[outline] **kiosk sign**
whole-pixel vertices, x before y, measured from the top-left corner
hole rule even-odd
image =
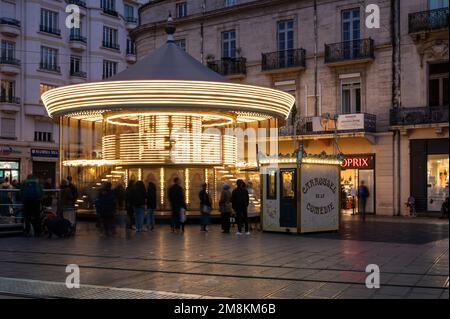
[[[339,226],[339,168],[336,166],[332,166],[316,164],[303,164],[301,168],[300,194],[301,198],[301,233],[338,230]]]

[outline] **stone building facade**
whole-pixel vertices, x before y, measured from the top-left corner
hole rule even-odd
[[[405,203],[410,195],[417,197],[418,210],[433,212],[448,191],[448,90],[444,87],[449,75],[442,71],[448,64],[448,1],[418,0],[410,1],[388,0],[363,1],[347,0],[338,1],[310,0],[293,1],[279,0],[233,0],[190,0],[182,1],[161,0],[151,1],[139,9],[141,25],[131,33],[136,42],[138,60],[166,41],[164,30],[166,19],[170,11],[174,16],[177,29],[174,40],[191,55],[234,81],[280,89],[294,94],[297,101],[294,113],[285,123],[260,123],[259,126],[279,126],[279,153],[292,153],[300,144],[308,153],[341,152],[346,154],[341,179],[347,199],[342,208],[351,211],[355,206],[351,194],[363,180],[369,188],[370,198],[367,208],[369,212],[384,215],[409,214]],[[365,12],[375,3],[379,9],[379,28],[367,27],[366,22],[376,11]],[[439,181],[439,194],[434,196],[434,205],[429,206],[432,176]],[[438,160],[442,165],[432,174],[429,166],[437,165]],[[419,170],[420,181],[409,178]]]

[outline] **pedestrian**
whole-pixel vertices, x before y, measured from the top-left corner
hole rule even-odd
[[[137,181],[134,186],[131,196],[131,202],[133,210],[135,220],[136,230],[137,233],[144,231],[143,228],[145,210],[145,206],[147,194],[145,187],[144,181]]]
[[[13,180],[11,184],[12,188],[16,190],[12,195],[12,201],[13,211],[15,218],[15,223],[19,223],[20,220],[24,221],[23,220],[23,211],[21,193],[20,191],[22,187],[20,183],[16,180]]]
[[[173,185],[169,188],[168,192],[168,196],[171,207],[172,212],[171,221],[171,228],[172,232],[181,228],[181,231],[184,232],[184,227],[186,216],[186,209],[187,207],[184,198],[184,193],[183,189],[180,185],[181,181],[178,177],[174,177]]]
[[[250,236],[247,212],[249,202],[249,195],[244,182],[240,179],[236,182],[237,188],[233,190],[232,195],[231,201],[232,203],[232,207],[236,214],[237,223],[238,227],[237,235],[242,235],[242,224],[244,224],[246,234]]]
[[[30,236],[31,232],[31,227],[33,227],[35,237],[36,236],[40,236],[41,232],[40,217],[42,196],[43,196],[42,188],[37,179],[37,178],[32,175],[28,175],[28,176],[22,187],[21,191],[21,195],[25,217],[25,233]]]
[[[120,182],[114,187],[113,192],[116,199],[116,216],[120,214],[120,218],[118,222],[120,226],[124,224],[123,213],[125,210],[126,205],[125,202],[126,193],[125,188],[123,184],[123,182]],[[127,219],[128,221],[128,217],[124,218],[126,219],[125,224],[128,224]]]
[[[230,190],[230,186],[228,184],[224,184],[221,193],[219,203],[219,209],[221,214],[221,218],[222,232],[225,233],[229,233],[230,231],[230,222],[232,210],[232,206],[231,201],[232,195]]]
[[[67,176],[67,180],[69,188],[72,194],[72,201],[73,201],[72,205],[74,208],[74,210],[76,206],[75,205],[78,198],[78,189],[76,185],[73,182],[72,176]]]
[[[128,217],[127,224],[127,228],[132,229],[134,224],[134,214],[132,205],[132,201],[131,199],[134,186],[135,182],[134,180],[130,180],[127,187],[125,191],[125,201],[127,216]]]
[[[212,203],[211,198],[208,192],[206,183],[204,183],[200,192],[199,193],[200,204],[201,222],[201,231],[208,232],[207,227],[210,223],[210,216],[212,209]]]
[[[352,198],[352,215],[355,215],[356,211],[356,201],[357,193],[356,188],[352,186],[350,190],[350,195]]]
[[[149,181],[147,189],[147,229],[149,230],[153,230],[154,228],[155,222],[154,215],[154,211],[156,208],[157,201],[156,192],[156,185],[151,181]]]
[[[11,209],[12,200],[12,196],[11,191],[12,187],[9,181],[9,177],[5,177],[1,182],[0,187],[1,190],[0,195],[0,216],[8,216],[8,218],[11,214],[10,207]]]
[[[410,196],[407,201],[406,205],[409,209],[410,215],[411,217],[415,217],[416,216],[415,203],[415,198],[412,196]]]
[[[450,217],[449,216],[449,197],[447,196],[444,201],[441,207],[441,219]]]
[[[365,221],[366,213],[366,208],[367,198],[370,196],[369,191],[363,180],[362,182],[361,180],[359,189],[358,191],[358,195],[360,203],[362,220]]]
[[[51,207],[53,202],[53,198],[52,193],[48,190],[51,190],[53,187],[52,179],[50,178],[48,178],[44,183],[43,187],[45,191],[43,197],[42,205],[45,207]]]
[[[69,217],[71,222],[74,222],[75,219],[73,215],[75,214],[74,202],[74,194],[72,190],[68,181],[69,180],[63,179],[60,184],[60,189],[58,201],[58,216],[62,218],[66,218]]]
[[[112,186],[111,182],[105,182],[99,193],[96,206],[97,207],[97,211],[101,219],[103,226],[104,231],[106,236],[114,235],[115,231],[115,218],[116,212],[117,202],[115,194],[112,190]]]

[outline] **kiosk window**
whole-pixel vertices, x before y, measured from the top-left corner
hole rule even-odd
[[[285,171],[281,172],[282,192],[282,198],[293,198],[295,197],[294,184],[294,171]]]
[[[272,170],[273,171],[269,171],[267,175],[267,199],[275,199],[277,198],[276,187],[277,175],[276,171]]]

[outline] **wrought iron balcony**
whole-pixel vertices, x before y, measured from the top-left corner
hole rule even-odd
[[[102,41],[102,45],[103,47],[116,50],[120,50],[120,45],[116,43],[112,43],[108,41]]]
[[[224,76],[239,75],[246,75],[246,59],[242,57],[240,58],[222,58],[221,60],[211,61],[207,61],[207,66],[214,71]]]
[[[0,24],[4,24],[9,25],[20,27],[20,21],[17,20],[12,18],[3,17],[1,18],[0,19]]]
[[[40,31],[43,32],[55,35],[61,35],[61,30],[56,28],[54,28],[44,25],[40,25]]]
[[[118,12],[116,10],[108,8],[103,8],[103,13],[116,17],[118,17]]]
[[[20,99],[19,97],[11,96],[0,96],[0,103],[7,103],[16,104],[20,104]]]
[[[390,114],[390,122],[391,126],[408,125],[419,125],[423,124],[444,123],[448,123],[449,119],[449,106],[443,106],[439,107],[417,107],[395,108],[391,109]]]
[[[447,29],[449,25],[449,7],[432,10],[413,13],[409,14],[409,33],[430,32],[436,30]]]
[[[342,114],[338,115],[336,120],[318,116],[316,117],[307,117],[297,126],[296,135],[312,135],[340,133],[345,133],[366,132],[371,133],[376,132],[376,115],[365,113],[356,113],[352,114]],[[290,136],[294,135],[294,125],[287,125],[279,129],[279,136]]]
[[[365,39],[355,40],[331,44],[325,44],[325,63],[329,64],[332,63],[337,63],[346,61],[357,60],[367,60],[374,59],[374,41],[370,38]]]
[[[262,70],[267,71],[279,69],[294,68],[304,68],[306,64],[305,63],[305,56],[306,54],[304,49],[290,49],[292,50],[276,51],[278,52],[266,53],[262,54]]]
[[[60,72],[60,66],[59,66],[52,64],[42,63],[41,61],[39,68],[42,70],[50,71],[55,72]]]
[[[86,3],[85,1],[77,0],[67,0],[67,3],[77,5],[84,8],[87,8]]]
[[[83,78],[87,78],[87,73],[82,71],[71,71],[70,74],[70,76],[73,76]]]
[[[85,43],[87,43],[87,38],[83,36],[76,34],[71,34],[70,37],[70,41],[75,41]]]
[[[18,59],[7,57],[0,57],[0,64],[4,64],[17,65],[17,66],[20,65],[20,60]]]
[[[125,17],[126,24],[127,23],[136,24],[138,23],[138,19],[134,17]]]

